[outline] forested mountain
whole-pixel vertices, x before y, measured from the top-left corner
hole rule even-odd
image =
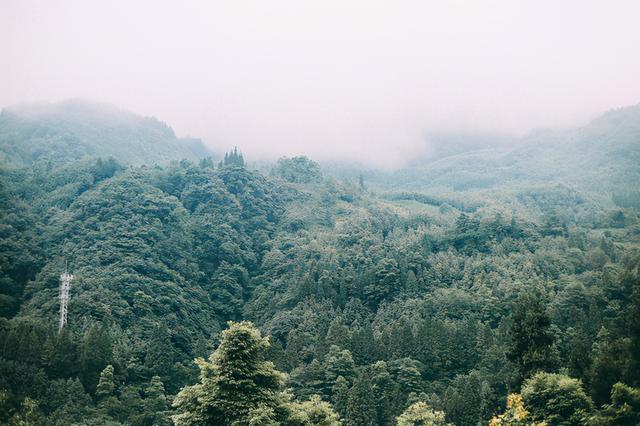
[[[639,185],[640,111],[637,107],[608,113],[582,129],[534,134],[515,149],[467,151],[403,171],[343,181],[322,173],[319,165],[306,157],[280,159],[268,174],[249,169],[236,149],[217,163],[184,147],[169,128],[160,122],[96,110],[57,122],[50,111],[41,116],[4,112],[0,119],[0,142],[4,162],[0,170],[0,421],[11,424],[156,425],[251,424],[314,425],[475,425],[479,424],[636,425],[640,419],[640,200]],[[59,275],[67,268],[73,273],[67,326],[58,331]]]
[[[566,185],[585,191],[611,192],[640,185],[640,145],[640,105],[610,111],[582,127],[574,129],[536,131],[519,140],[506,140],[496,137],[499,143],[490,143],[487,136],[475,136],[439,138],[437,147],[445,141],[452,155],[442,155],[443,148],[438,148],[431,158],[391,174],[373,174],[371,182],[388,189],[453,191],[457,192],[521,188],[528,185],[554,183]]]
[[[4,163],[19,166],[31,165],[39,162],[61,164],[86,157],[116,157],[121,163],[138,165],[142,164],[167,163],[171,160],[202,158],[211,155],[199,139],[177,139],[171,127],[154,118],[141,117],[110,105],[80,100],[71,100],[52,104],[30,104],[2,109],[0,116],[0,158]]]

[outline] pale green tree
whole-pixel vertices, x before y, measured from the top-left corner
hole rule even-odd
[[[250,419],[257,416],[256,409],[264,413],[276,409],[281,403],[280,393],[283,386],[283,374],[277,371],[272,363],[264,359],[269,345],[268,338],[262,337],[259,331],[249,322],[229,322],[229,328],[222,332],[222,342],[213,354],[206,360],[200,358],[196,360],[200,370],[200,383],[183,388],[176,397],[173,404],[179,413],[172,417],[176,425],[184,426],[214,424],[218,425],[235,424],[248,424]]]
[[[408,407],[396,420],[397,426],[454,426],[451,424],[446,422],[444,412],[435,410],[424,402],[416,402]]]

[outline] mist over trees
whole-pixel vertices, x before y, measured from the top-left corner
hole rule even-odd
[[[640,419],[640,222],[637,199],[640,118],[637,107],[608,113],[583,128],[567,131],[569,140],[559,144],[555,132],[508,151],[462,150],[391,173],[325,165],[303,156],[283,158],[256,171],[239,147],[221,156],[195,151],[176,139],[168,125],[134,116],[122,122],[121,115],[75,105],[17,119],[10,110],[0,116],[0,422],[12,425],[479,425],[636,425]],[[66,268],[73,273],[67,325],[59,331],[59,276]]]

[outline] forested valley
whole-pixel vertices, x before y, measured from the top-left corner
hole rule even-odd
[[[242,156],[242,147],[216,156],[197,140],[176,138],[169,125],[108,107],[74,101],[27,111],[4,109],[0,117],[0,423],[12,425],[435,425],[640,425],[640,106],[612,111],[578,129],[533,133],[515,145],[495,149],[467,148],[432,159],[419,159],[397,172],[374,171],[357,165],[320,163],[303,156],[258,163]],[[72,276],[67,324],[60,329],[60,275],[67,269]]]

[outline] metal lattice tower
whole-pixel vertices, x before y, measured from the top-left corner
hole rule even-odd
[[[65,268],[65,272],[60,276],[60,288],[59,292],[60,308],[59,331],[61,331],[67,322],[68,304],[70,296],[69,293],[70,292],[71,280],[75,277],[68,273]]]

